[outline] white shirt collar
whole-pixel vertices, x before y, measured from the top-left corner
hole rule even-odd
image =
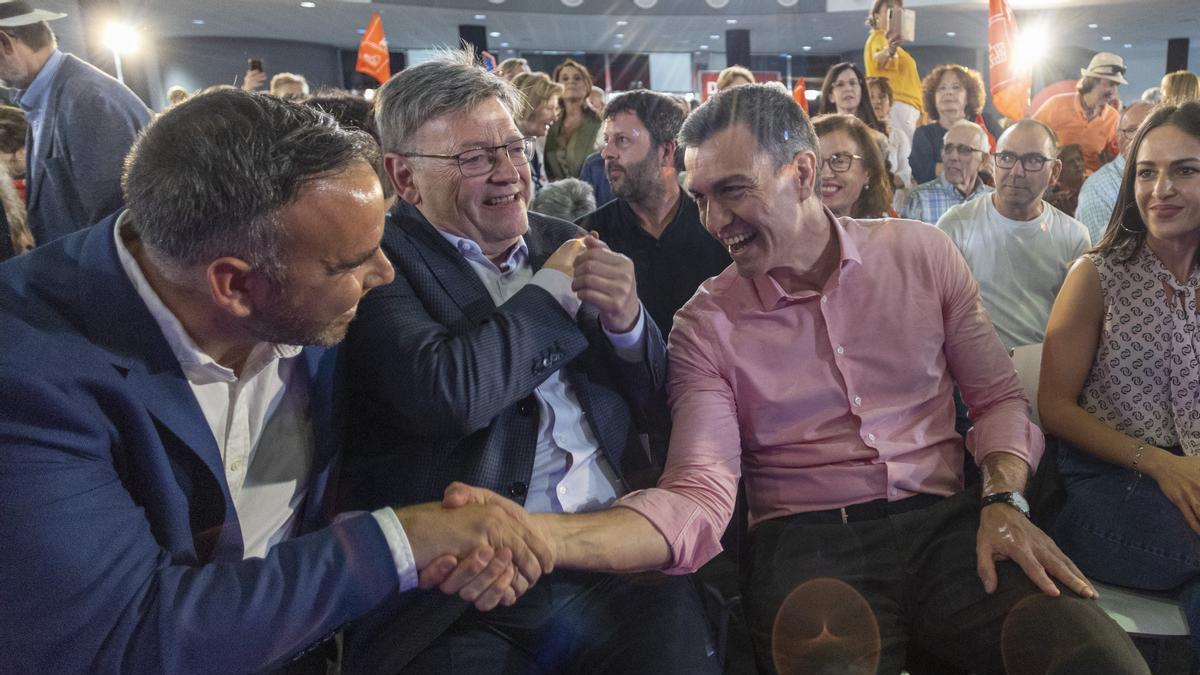
[[[113,234],[118,256],[123,270],[154,319],[189,381],[200,383],[217,381],[236,382],[238,378],[234,371],[220,364],[198,347],[177,318],[165,305],[153,289],[122,238],[121,231],[129,223],[129,212],[125,211],[117,220]],[[273,359],[295,357],[301,353],[302,347],[294,345],[260,343],[252,350],[242,377],[252,377]]]

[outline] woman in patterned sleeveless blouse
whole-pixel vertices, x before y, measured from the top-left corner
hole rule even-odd
[[[1065,441],[1057,459],[1068,499],[1055,528],[1056,541],[1087,575],[1103,582],[1160,591],[1179,589],[1196,651],[1200,655],[1200,369],[1197,303],[1200,287],[1197,251],[1200,246],[1200,102],[1159,108],[1144,121],[1136,136],[1112,218],[1100,245],[1073,265],[1050,315],[1044,346],[1038,403],[1045,430]]]

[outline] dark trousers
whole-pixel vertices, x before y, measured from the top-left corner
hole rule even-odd
[[[978,576],[975,549],[979,517],[978,489],[946,498],[920,496],[892,503],[882,501],[851,507],[847,523],[837,511],[790,516],[764,522],[751,531],[749,560],[743,574],[743,599],[760,671],[774,672],[775,655],[815,637],[804,608],[832,607],[830,620],[823,623],[825,642],[836,646],[838,632],[869,636],[840,650],[854,668],[827,663],[825,670],[805,665],[805,672],[871,672],[872,631],[863,627],[874,619],[878,626],[878,673],[895,674],[902,669],[910,642],[952,666],[980,673],[1056,672],[1149,673],[1148,669],[1126,634],[1093,601],[1083,600],[1065,589],[1059,598],[1045,597],[1013,562],[997,562],[998,589],[988,596]],[[825,577],[842,581],[851,588],[846,592],[865,601],[859,619],[851,619],[854,597],[830,603],[827,598],[795,597],[785,607],[785,600],[800,584]],[[826,653],[828,659],[841,658],[835,649]]]
[[[518,674],[535,673],[646,673],[715,674],[720,672],[700,599],[691,577],[671,577],[656,573],[621,575],[558,570],[538,582],[514,606],[481,613],[472,609],[402,671],[413,674],[468,673]]]

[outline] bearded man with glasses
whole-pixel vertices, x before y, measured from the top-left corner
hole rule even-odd
[[[914,188],[908,195],[902,216],[935,225],[944,213],[953,206],[969,201],[981,195],[990,194],[993,190],[983,182],[980,175],[989,155],[987,134],[977,123],[959,119],[946,133],[941,153],[943,168],[942,174],[933,179]]]
[[[1091,240],[1086,226],[1046,202],[1042,197],[1061,171],[1061,161],[1057,159],[1057,137],[1050,127],[1035,120],[1023,120],[1008,128],[998,141],[995,157],[996,189],[991,195],[950,208],[936,224],[948,234],[963,255],[980,287],[981,298],[1004,345],[1010,349],[1021,345],[1042,343],[1050,310],[1072,262],[1090,247]]]
[[[455,479],[485,488],[506,506],[538,513],[576,513],[600,510],[631,490],[654,485],[664,459],[645,450],[638,434],[651,432],[649,421],[664,421],[666,358],[662,336],[637,297],[634,263],[570,223],[527,211],[531,193],[530,144],[513,119],[521,97],[510,83],[477,67],[470,52],[461,50],[405,70],[380,88],[375,107],[388,173],[401,200],[386,224],[381,248],[397,270],[395,281],[380,288],[375,302],[362,305],[348,337],[346,465],[341,482],[344,508],[368,508],[368,504],[406,504],[438,499]],[[347,634],[345,672],[479,673],[504,672],[717,672],[699,599],[688,577],[633,576],[566,570],[543,576],[536,586],[517,572],[494,582],[513,586],[500,608],[484,614],[457,597],[446,603],[433,592],[388,603]],[[455,589],[471,570],[470,559],[446,559],[457,570],[441,585]],[[502,549],[491,552],[500,561],[512,554]]]

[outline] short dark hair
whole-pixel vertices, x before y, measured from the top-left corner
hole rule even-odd
[[[20,26],[4,27],[0,31],[25,44],[34,51],[39,51],[46,47],[57,47],[56,37],[47,22],[40,21],[35,23]]]
[[[19,107],[4,105],[0,105],[0,152],[10,153],[25,150],[28,125],[24,112]]]
[[[604,110],[603,119],[608,120],[620,113],[633,113],[649,132],[652,142],[656,147],[674,141],[689,111],[682,106],[675,97],[646,90],[638,90],[621,94],[609,101]]]
[[[122,183],[133,227],[147,247],[175,265],[184,267],[202,264],[222,256],[234,256],[249,263],[278,285],[286,279],[282,227],[276,219],[277,211],[294,200],[308,181],[337,172],[359,162],[373,166],[378,157],[377,145],[366,132],[342,128],[331,116],[312,108],[234,89],[200,94],[167,111],[142,132],[128,155]]]
[[[925,110],[931,121],[936,121],[940,118],[936,108],[937,88],[946,73],[952,73],[956,75],[967,94],[967,99],[964,108],[964,118],[973,120],[981,111],[985,103],[986,94],[982,77],[977,71],[959,64],[942,64],[935,67],[922,81],[922,99]]]
[[[1107,255],[1114,255],[1119,260],[1127,260],[1138,254],[1145,242],[1147,230],[1144,219],[1136,202],[1135,185],[1139,149],[1148,133],[1162,126],[1174,126],[1196,139],[1200,139],[1200,101],[1189,101],[1177,106],[1163,105],[1156,108],[1140,126],[1130,148],[1118,196],[1105,233],[1092,252]]]
[[[1085,95],[1090,93],[1097,85],[1102,78],[1098,78],[1093,76],[1085,76],[1076,81],[1076,91],[1078,94]]]
[[[678,136],[679,145],[690,147],[699,146],[719,132],[741,123],[755,135],[760,149],[771,155],[777,170],[790,162],[800,151],[809,150],[819,154],[817,137],[807,115],[791,95],[781,88],[763,84],[750,84],[719,91],[687,117]]]
[[[372,103],[361,96],[345,90],[329,88],[320,90],[303,101],[304,105],[318,109],[334,117],[343,128],[359,130],[368,133],[378,144],[380,140]],[[385,198],[390,199],[394,194],[394,189],[381,161],[377,161],[375,167],[381,182]]]

